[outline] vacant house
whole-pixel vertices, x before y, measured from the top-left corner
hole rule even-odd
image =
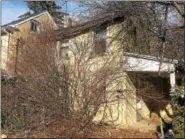
[[[161,101],[164,97],[167,99],[169,95],[171,89],[174,89],[176,82],[178,78],[175,74],[175,64],[177,64],[176,60],[163,59],[157,58],[153,56],[142,55],[124,52],[124,44],[121,39],[124,34],[123,32],[119,34],[120,29],[124,24],[124,17],[121,15],[117,15],[112,18],[108,15],[97,19],[73,26],[68,27],[64,29],[58,29],[56,32],[58,41],[61,43],[58,43],[60,64],[69,65],[76,65],[76,61],[80,59],[77,58],[80,57],[84,60],[88,61],[84,67],[90,67],[90,72],[101,70],[108,62],[111,65],[102,73],[107,73],[103,91],[107,92],[108,96],[110,95],[108,102],[106,106],[102,105],[94,118],[94,122],[101,122],[103,117],[103,122],[107,123],[114,124],[121,127],[126,127],[130,126],[134,127],[142,121],[146,121],[150,119],[150,112],[155,111],[153,107],[149,103],[149,102],[153,103],[155,99]],[[112,70],[108,68],[113,68],[114,73],[109,76],[108,72]],[[118,79],[114,80],[109,84],[107,83],[115,77],[116,77],[117,75]],[[148,91],[145,84],[148,83]],[[164,106],[169,102],[166,100]],[[107,110],[103,109],[107,106]],[[69,43],[65,42],[69,41]],[[147,76],[147,78],[143,77]]]
[[[16,72],[16,66],[17,56],[19,47],[20,43],[19,45],[21,39],[28,36],[29,34],[33,34],[39,32],[44,29],[44,24],[47,24],[49,27],[49,25],[56,29],[57,27],[57,26],[50,14],[46,11],[42,11],[44,12],[37,13],[25,18],[21,18],[15,21],[13,21],[9,23],[2,26],[1,27],[1,45],[2,43],[1,52],[1,69],[6,72],[9,76],[14,76]],[[14,61],[12,66],[10,68],[10,59]]]

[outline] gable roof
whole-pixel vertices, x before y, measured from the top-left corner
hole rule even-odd
[[[96,18],[80,24],[75,25],[75,26],[64,28],[60,28],[56,30],[56,36],[58,41],[62,41],[66,39],[69,39],[76,36],[80,35],[96,28],[104,24],[113,24],[124,21],[124,15],[122,14],[117,13],[115,14],[111,14],[103,15],[99,18]]]
[[[56,27],[57,27],[57,24],[56,24],[51,16],[48,11],[44,11],[39,13],[33,14],[31,16],[19,19],[6,24],[1,26],[1,29],[3,29],[10,26],[13,27],[14,27],[28,21],[35,18],[40,16],[44,14],[47,14],[49,17],[53,22]]]

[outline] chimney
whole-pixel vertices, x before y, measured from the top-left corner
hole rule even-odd
[[[64,28],[68,27],[72,27],[72,19],[68,17],[65,17],[64,20]]]
[[[67,20],[67,27],[72,27],[72,20],[73,19],[69,18]]]

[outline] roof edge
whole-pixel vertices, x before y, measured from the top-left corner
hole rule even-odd
[[[19,25],[28,21],[32,19],[40,16],[44,14],[48,14],[49,18],[52,20],[56,27],[57,27],[57,25],[54,21],[54,20],[51,16],[48,11],[44,11],[39,14],[31,17],[29,17],[29,18],[22,21],[14,25],[15,26]]]
[[[54,20],[48,11],[44,11],[36,15],[32,16],[26,19],[17,23],[13,24],[12,25],[10,24],[10,25],[8,25],[9,23],[7,23],[7,25],[5,24],[5,25],[3,25],[3,27],[1,27],[1,29],[6,28],[6,27],[11,26],[11,27],[16,27],[16,26],[24,23],[32,19],[34,19],[34,18],[41,16],[41,15],[46,14],[49,16],[49,17],[52,21],[54,23],[55,27],[58,27]],[[16,21],[16,20],[15,21]],[[13,21],[12,21],[13,22]],[[11,23],[11,22],[10,23]]]
[[[149,60],[158,61],[162,58],[159,57],[147,55],[135,54],[137,53],[124,52],[124,56],[128,56],[138,58],[146,59]],[[174,64],[178,64],[178,60],[174,59],[163,58],[162,61],[163,62],[171,63]]]

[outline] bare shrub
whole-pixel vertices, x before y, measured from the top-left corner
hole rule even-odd
[[[58,96],[59,88],[59,76],[57,66],[57,51],[55,37],[54,32],[54,28],[50,23],[44,22],[40,31],[41,32],[30,32],[28,36],[25,36],[21,38],[17,38],[19,43],[17,51],[11,53],[17,53],[16,61],[13,56],[10,62],[10,68],[15,69],[16,79],[17,75],[24,79],[25,82],[21,82],[16,85],[14,85],[16,81],[13,80],[12,83],[8,83],[7,89],[3,90],[4,94],[3,101],[3,113],[6,114],[7,122],[10,122],[10,126],[14,125],[15,129],[28,129],[37,128],[42,125],[46,126],[55,119],[54,117],[60,118],[64,117],[66,113],[62,107],[64,106],[64,98]],[[17,111],[24,110],[24,115],[17,115]],[[13,124],[12,121],[17,119],[22,120],[17,123]],[[8,93],[11,91],[13,93]],[[10,111],[13,109],[15,111]],[[21,124],[21,128],[19,127]]]
[[[94,125],[93,120],[102,107],[105,112],[109,111],[109,118],[112,111],[109,107],[109,103],[115,103],[119,105],[119,101],[127,98],[121,97],[121,92],[118,94],[118,88],[123,89],[122,86],[127,77],[125,73],[123,73],[122,67],[124,62],[122,59],[122,48],[118,47],[109,53],[104,53],[102,56],[94,54],[92,46],[94,45],[91,39],[73,40],[73,44],[70,48],[70,60],[59,59],[58,54],[58,50],[54,32],[54,29],[47,24],[44,29],[37,33],[32,32],[26,37],[18,39],[19,43],[16,61],[12,60],[15,70],[16,74],[25,80],[13,86],[18,80],[13,81],[13,84],[9,84],[4,90],[3,105],[3,112],[9,124],[5,124],[8,129],[11,125],[15,125],[13,129],[19,129],[26,130],[24,129],[39,130],[48,129],[56,124],[55,128],[59,128],[54,131],[55,132],[60,129],[64,136],[74,136],[78,134],[85,135],[89,134]],[[97,122],[106,122],[107,114],[104,114]],[[114,122],[118,118],[109,119],[109,122]],[[17,119],[21,121],[12,122],[12,119]],[[124,95],[128,95],[128,88]],[[21,111],[22,115],[16,115]],[[10,114],[12,109],[14,110],[12,114]]]

